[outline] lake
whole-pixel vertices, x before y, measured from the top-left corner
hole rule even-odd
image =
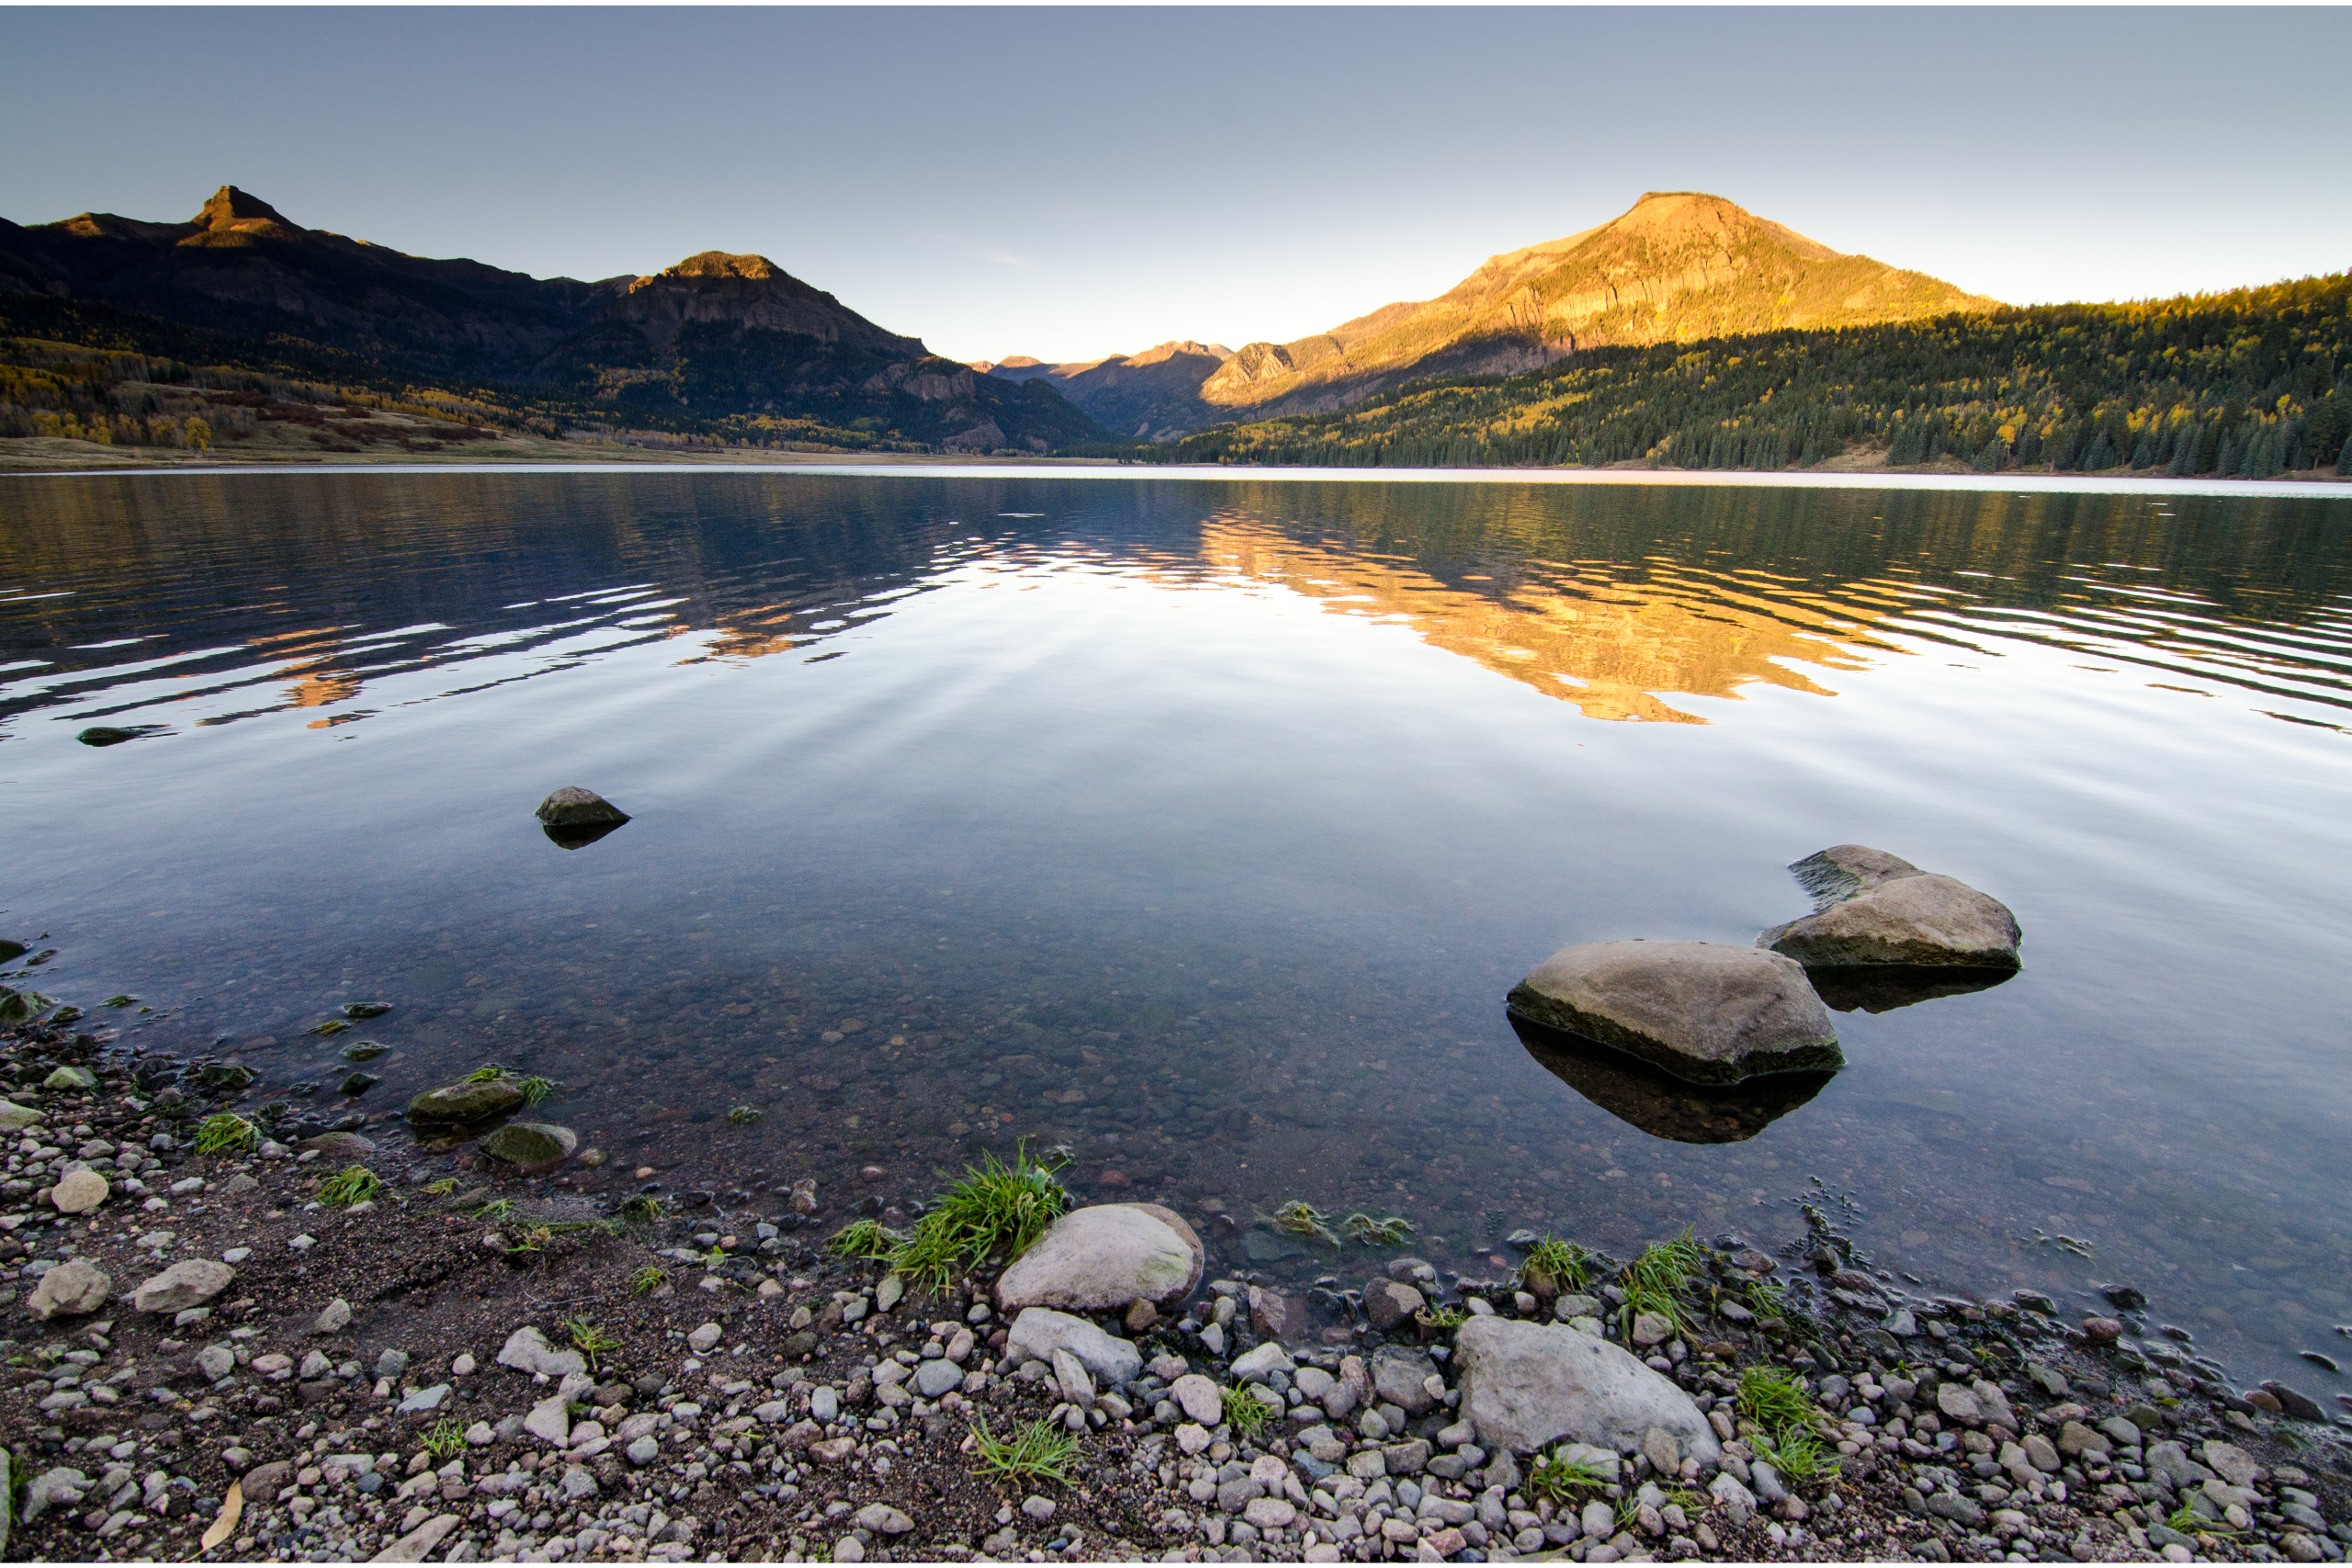
[[[866,1199],[900,1213],[982,1151],[1067,1145],[1075,1193],[1169,1201],[1201,1228],[1216,1269],[1358,1286],[1386,1252],[1306,1245],[1259,1223],[1285,1201],[1411,1222],[1414,1252],[1471,1279],[1498,1277],[1521,1226],[1624,1254],[1686,1225],[1802,1258],[1813,1224],[1831,1224],[1910,1295],[2041,1290],[2079,1318],[2109,1280],[2145,1290],[2148,1354],[2224,1363],[2235,1386],[2278,1375],[2324,1399],[2347,1386],[2297,1354],[2344,1348],[2352,1254],[2345,976],[2352,972],[2352,496],[1966,489],[662,470],[13,478],[0,483],[0,931],[58,954],[21,977],[143,1045],[242,1060],[310,1124],[344,1115],[342,1047],[380,1041],[366,1113],[491,1061],[560,1081],[544,1111],[614,1156],[582,1185],[714,1190],[721,1209],[781,1214],[792,1181],[816,1179],[830,1229]],[[2019,916],[2025,969],[1996,988],[1836,1014],[1849,1066],[1815,1093],[1707,1100],[1588,1058],[1538,1055],[1505,1019],[1507,989],[1561,944],[1638,936],[1743,942],[1810,908],[1788,863],[1848,840],[1872,844],[1992,893]],[[617,832],[567,851],[531,817],[543,795],[576,783],[634,815]],[[339,1038],[309,1033],[345,1001],[393,1007]],[[127,744],[78,744],[88,726],[155,727]],[[420,1163],[389,1121],[387,1173]]]

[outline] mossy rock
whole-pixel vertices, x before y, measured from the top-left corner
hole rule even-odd
[[[65,1066],[55,1069],[43,1080],[43,1087],[50,1090],[84,1091],[94,1089],[97,1087],[96,1076],[86,1067]]]
[[[196,1081],[203,1089],[218,1092],[235,1092],[250,1087],[258,1077],[254,1070],[241,1064],[230,1063],[214,1063],[200,1068],[196,1076]]]
[[[505,1124],[485,1137],[478,1146],[481,1154],[511,1164],[526,1174],[533,1174],[551,1168],[569,1157],[579,1144],[577,1134],[570,1129],[554,1124],[516,1122]]]
[[[509,1079],[495,1079],[487,1081],[457,1083],[426,1091],[415,1097],[407,1107],[406,1116],[412,1122],[463,1124],[484,1121],[521,1109],[526,1100],[521,1089]]]

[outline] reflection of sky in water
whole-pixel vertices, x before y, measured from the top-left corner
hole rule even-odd
[[[335,1047],[301,1032],[339,1000],[385,997],[382,1108],[439,1076],[497,1058],[564,1080],[561,1118],[637,1161],[752,1190],[811,1175],[841,1200],[870,1160],[903,1199],[989,1141],[1068,1140],[1086,1195],[1162,1195],[1203,1221],[1224,1265],[1360,1272],[1363,1256],[1277,1259],[1246,1221],[1287,1198],[1409,1216],[1440,1262],[1476,1274],[1501,1233],[1529,1224],[1617,1248],[1684,1224],[1785,1245],[1814,1179],[1853,1199],[1857,1239],[1936,1290],[2131,1279],[2242,1376],[2324,1377],[2290,1359],[2346,1315],[2352,1203],[2334,1174],[2347,1120],[2340,1026],[2351,525],[2340,502],[1908,493],[658,475],[325,477],[12,482],[0,557],[0,783],[13,831],[5,934],[51,933],[44,987],[85,1003],[125,986],[174,1010],[151,1037],[199,1047],[217,1035],[277,1082],[326,1078]],[[1501,1016],[1508,986],[1561,942],[1643,934],[1740,942],[1806,908],[1785,863],[1841,840],[1871,841],[2004,897],[2026,926],[2026,973],[2000,988],[1838,1018],[1851,1066],[1811,1098],[1727,1119],[1530,1055]],[[565,782],[600,789],[637,820],[571,854],[538,835],[528,808]],[[103,751],[72,742],[91,723],[169,728]],[[2035,1237],[2087,1238],[2087,1262]]]

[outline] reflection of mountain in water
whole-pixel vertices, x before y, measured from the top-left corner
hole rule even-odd
[[[1536,1062],[1590,1102],[1651,1136],[1690,1145],[1743,1142],[1814,1099],[1835,1075],[1826,1073],[1785,1074],[1753,1079],[1730,1089],[1709,1089],[1670,1077],[1608,1047],[1536,1024],[1513,1013],[1507,1015],[1522,1043]]]
[[[1801,662],[1844,670],[1864,667],[1850,647],[1869,641],[1846,622],[1809,614],[1802,604],[1775,603],[1721,576],[1691,576],[1657,565],[1631,581],[1611,561],[1531,564],[1509,591],[1450,586],[1407,560],[1302,544],[1248,516],[1227,513],[1203,525],[1204,558],[1222,570],[1289,588],[1335,612],[1409,625],[1428,642],[1574,704],[1589,718],[1704,723],[1662,700],[1657,693],[1730,698],[1754,681],[1827,695],[1789,665]]]
[[[0,737],[15,713],[57,705],[85,719],[168,700],[185,722],[212,726],[288,710],[317,710],[315,730],[365,719],[380,709],[562,671],[597,655],[682,638],[682,663],[816,652],[833,634],[874,622],[939,575],[999,547],[1017,528],[996,519],[1008,486],[984,482],[958,488],[956,507],[911,507],[871,482],[683,474],[480,476],[419,473],[301,477],[235,492],[207,478],[84,481],[38,490],[28,527],[0,530],[0,582],[28,585],[22,597],[0,591]]]

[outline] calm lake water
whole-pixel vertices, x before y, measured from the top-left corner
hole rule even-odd
[[[864,1195],[903,1204],[983,1149],[1067,1143],[1080,1194],[1164,1199],[1199,1223],[1219,1267],[1358,1283],[1377,1254],[1287,1246],[1252,1223],[1286,1199],[1411,1220],[1420,1255],[1476,1278],[1520,1225],[1619,1251],[1683,1226],[1794,1248],[1812,1203],[1915,1294],[2041,1288],[2078,1314],[2093,1281],[2132,1281],[2241,1384],[2279,1375],[2323,1397],[2351,1387],[2295,1356],[2352,1346],[2345,976],[2352,972],[2352,501],[1905,491],[942,478],[665,471],[11,479],[0,491],[0,932],[59,949],[34,981],[143,1043],[237,1057],[330,1118],[347,1043],[306,1032],[343,1001],[388,1000],[368,1111],[490,1060],[561,1080],[547,1113],[673,1187],[709,1186],[775,1213],[793,1179],[817,1179],[831,1227]],[[1739,942],[1808,908],[1786,863],[1843,840],[1872,843],[2002,897],[2025,929],[2025,972],[1996,989],[1838,1016],[1850,1066],[1807,1101],[1707,1102],[1522,1046],[1502,1011],[1510,984],[1562,943],[1637,936]],[[567,783],[603,792],[636,820],[569,852],[541,835],[531,808]],[[104,750],[75,743],[88,725],[161,728]],[[106,1014],[118,989],[159,1010]]]

